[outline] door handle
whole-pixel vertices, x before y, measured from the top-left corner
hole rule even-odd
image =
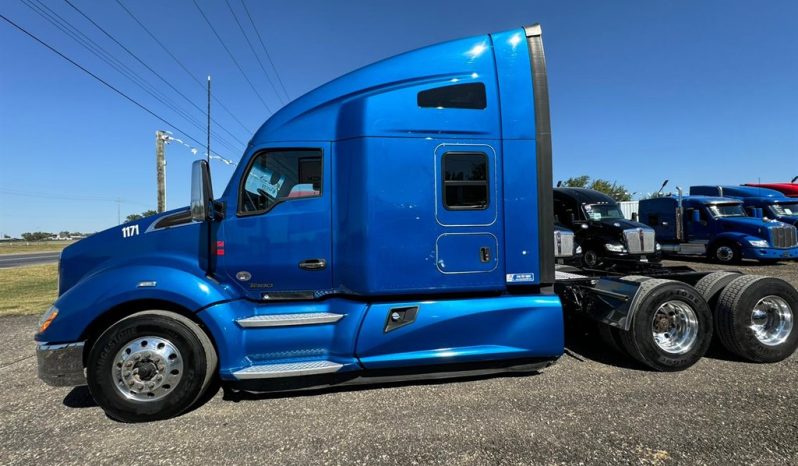
[[[327,264],[325,259],[306,259],[299,263],[299,268],[305,270],[314,271],[321,270],[325,269]]]

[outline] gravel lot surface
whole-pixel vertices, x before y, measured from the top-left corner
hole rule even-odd
[[[688,371],[670,374],[654,373],[600,348],[596,339],[577,328],[569,332],[569,351],[557,364],[536,375],[473,378],[456,382],[386,385],[362,389],[332,390],[304,394],[236,397],[220,391],[204,405],[176,419],[147,424],[127,425],[109,420],[93,402],[85,388],[51,388],[38,381],[31,337],[37,317],[0,317],[0,381],[0,464],[112,464],[276,464],[354,464],[377,463],[408,464],[446,463],[451,464],[607,464],[798,464],[798,354],[778,364],[760,365],[741,362],[717,349]],[[798,264],[738,269],[778,276],[798,285]],[[699,263],[688,264],[697,268],[707,267]]]

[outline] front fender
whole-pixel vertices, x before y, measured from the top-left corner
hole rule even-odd
[[[746,238],[750,238],[752,236],[750,234],[737,232],[723,232],[717,235],[716,235],[710,245],[710,249],[716,244],[720,241],[729,241],[734,243],[742,247],[748,247],[748,242],[747,244]],[[759,239],[764,239],[762,238],[756,238]]]
[[[107,311],[126,302],[142,300],[159,300],[171,302],[194,312],[213,304],[230,300],[238,297],[233,290],[206,277],[196,275],[187,271],[169,267],[137,265],[104,270],[81,281],[57,299],[54,304],[59,310],[58,315],[44,332],[36,335],[36,340],[54,343],[78,341],[85,330],[94,320]]]

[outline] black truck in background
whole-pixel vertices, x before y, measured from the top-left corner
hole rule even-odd
[[[574,232],[577,245],[581,248],[581,265],[591,268],[621,265],[627,266],[642,263],[659,262],[661,257],[659,246],[656,241],[654,229],[644,224],[626,219],[616,201],[601,192],[583,188],[554,188],[554,205],[555,221]]]

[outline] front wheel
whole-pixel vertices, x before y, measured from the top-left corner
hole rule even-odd
[[[591,248],[586,248],[583,253],[582,261],[585,266],[589,268],[595,268],[602,264],[602,258],[597,252],[597,251]]]
[[[696,363],[706,352],[711,342],[712,334],[712,314],[705,300],[696,290],[688,285],[671,280],[649,279],[641,283],[636,300],[638,304],[628,331],[620,331],[620,340],[627,353],[650,368],[660,371],[677,371],[686,369]]]
[[[710,251],[710,259],[722,264],[738,264],[742,262],[742,254],[739,246],[730,242],[723,242],[713,246]]]
[[[181,315],[160,311],[148,311],[135,314],[116,323],[101,335],[91,348],[87,366],[87,378],[89,389],[95,400],[110,417],[125,422],[144,422],[168,418],[178,415],[193,405],[207,389],[214,374],[217,362],[217,356],[208,337],[196,323]]]

